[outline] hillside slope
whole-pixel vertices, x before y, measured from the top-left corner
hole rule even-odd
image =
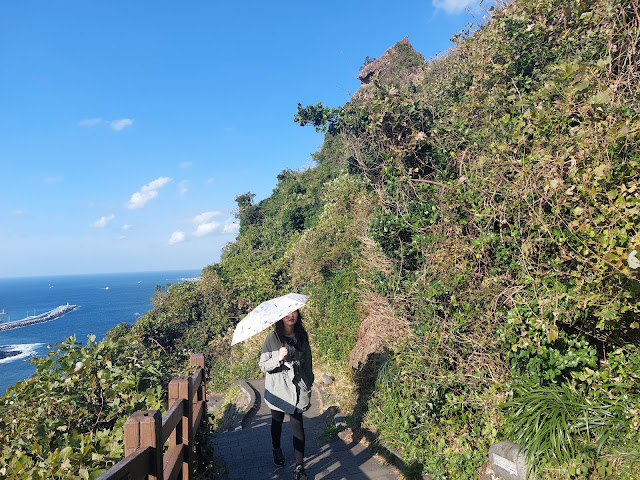
[[[640,211],[638,204],[638,143],[640,132],[638,77],[638,5],[636,1],[608,2],[515,2],[494,13],[486,25],[456,36],[456,49],[420,68],[419,59],[405,40],[362,70],[363,87],[345,107],[300,106],[295,121],[325,129],[348,145],[350,173],[366,177],[378,201],[361,244],[356,287],[361,339],[352,352],[352,363],[375,366],[376,389],[367,391],[363,377],[356,413],[386,441],[400,449],[409,460],[434,477],[473,478],[492,442],[507,437],[524,445],[541,478],[614,474],[632,478],[638,457],[638,347]]]
[[[355,99],[333,118],[347,137],[362,172],[376,188],[380,202],[368,232],[390,263],[368,282],[383,305],[390,305],[394,316],[411,325],[412,335],[393,335],[393,349],[380,373],[364,420],[433,476],[473,477],[492,441],[508,437],[526,446],[542,477],[566,478],[579,467],[594,474],[621,459],[638,458],[638,346],[640,213],[637,190],[640,128],[638,86],[638,2],[533,2],[516,2],[495,13],[484,27],[458,35],[456,48],[446,56],[432,61],[418,80],[405,87],[379,81],[364,100]]]

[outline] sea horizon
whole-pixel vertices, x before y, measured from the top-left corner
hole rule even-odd
[[[201,272],[203,268],[168,269],[164,270],[163,269],[155,270],[139,270],[125,271],[111,272],[81,273],[38,274],[32,275],[4,275],[0,274],[0,280],[23,279],[32,278],[59,277],[82,276],[109,275],[145,274],[168,273],[174,272],[197,271]]]

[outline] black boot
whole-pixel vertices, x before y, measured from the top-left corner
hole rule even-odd
[[[308,480],[308,478],[305,472],[303,465],[299,464],[297,464],[295,469],[295,473],[294,480]]]
[[[273,461],[276,466],[280,467],[285,465],[286,461],[285,459],[281,448],[276,448],[278,449],[273,449]]]

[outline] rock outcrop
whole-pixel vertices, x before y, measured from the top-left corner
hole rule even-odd
[[[416,82],[421,78],[427,63],[422,55],[414,50],[407,37],[406,37],[385,51],[382,56],[371,62],[364,65],[357,78],[362,82],[360,87],[354,96],[362,95],[364,91],[374,84],[401,86]]]

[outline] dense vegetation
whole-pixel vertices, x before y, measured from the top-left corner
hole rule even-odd
[[[79,346],[72,340],[38,362],[37,376],[13,388],[0,401],[2,445],[0,472],[10,478],[87,478],[96,467],[107,467],[122,454],[121,425],[127,412],[162,404],[162,394],[147,381],[152,375],[164,382],[181,368],[190,351],[206,353],[212,388],[223,391],[236,378],[257,376],[260,336],[230,349],[230,335],[236,322],[260,301],[294,290],[312,296],[304,314],[318,362],[336,374],[347,375],[355,389],[343,401],[354,428],[369,428],[384,442],[400,450],[413,474],[427,473],[433,478],[475,478],[496,440],[511,439],[523,445],[538,478],[635,478],[640,468],[640,259],[640,193],[637,173],[640,161],[640,55],[640,12],[638,1],[531,0],[514,2],[490,13],[490,20],[455,37],[456,47],[446,55],[427,62],[404,41],[362,68],[367,80],[346,106],[300,105],[294,121],[324,131],[324,142],[310,170],[281,172],[272,195],[256,204],[251,193],[238,194],[239,238],[225,248],[220,263],[204,267],[201,282],[177,284],[156,294],[153,309],[131,328],[121,324],[102,342]]]

